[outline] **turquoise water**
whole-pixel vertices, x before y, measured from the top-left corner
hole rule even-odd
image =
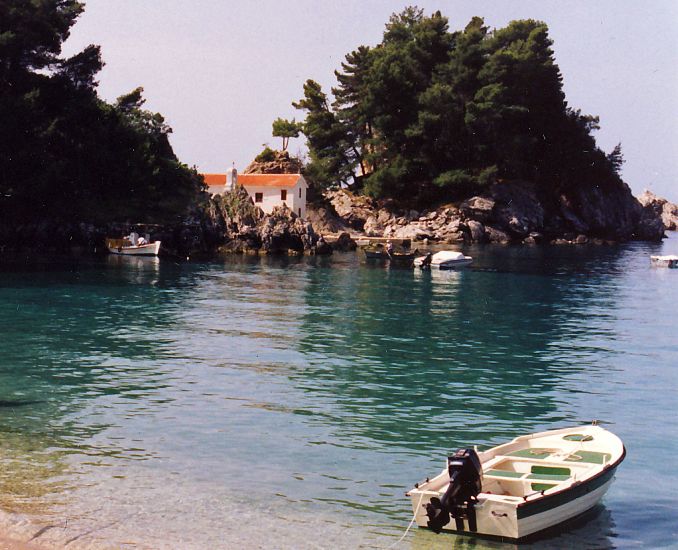
[[[529,545],[535,548],[667,548],[677,541],[678,380],[678,270],[650,268],[648,254],[678,252],[678,237],[659,245],[637,243],[616,247],[468,247],[475,264],[465,271],[423,273],[362,263],[357,255],[293,259],[239,259],[209,263],[179,263],[155,259],[115,258],[41,262],[5,261],[0,266],[0,504],[3,529],[29,537],[44,528],[36,541],[51,546],[170,548],[387,548],[404,533],[412,514],[404,493],[414,482],[441,470],[447,453],[470,444],[495,445],[523,433],[598,420],[624,440],[628,454],[604,503],[587,519]],[[413,529],[397,548],[503,548],[509,545]]]

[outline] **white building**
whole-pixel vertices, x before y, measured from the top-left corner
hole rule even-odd
[[[203,174],[206,183],[209,191],[212,195],[219,194],[233,189],[236,184],[242,185],[248,193],[255,205],[259,207],[266,213],[270,214],[275,206],[286,206],[303,219],[306,215],[306,198],[308,186],[305,180],[301,174],[246,174],[238,175],[235,168],[230,168],[226,174]]]

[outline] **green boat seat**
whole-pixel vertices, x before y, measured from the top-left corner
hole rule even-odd
[[[593,436],[586,434],[570,434],[568,435],[563,436],[562,440],[573,441],[581,441],[586,442],[594,440]]]
[[[572,474],[570,468],[564,467],[553,466],[549,466],[533,465],[529,471],[533,474],[560,475],[568,477]]]
[[[486,475],[498,477],[515,478],[520,478],[525,474],[521,472],[518,472],[502,470],[493,469],[483,473]]]
[[[544,459],[548,457],[551,453],[556,452],[552,449],[540,448],[528,448],[511,452],[506,456],[511,456],[524,458],[539,459]]]
[[[527,479],[545,480],[554,481],[564,481],[569,479],[570,477],[569,475],[547,474],[527,474]]]
[[[571,462],[581,462],[595,464],[603,464],[611,459],[611,455],[608,453],[604,453],[591,451],[579,450],[568,456],[565,460]]]

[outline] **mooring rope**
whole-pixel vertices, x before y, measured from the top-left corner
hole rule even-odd
[[[420,492],[420,497],[414,512],[413,516],[407,528],[402,536],[394,543],[387,547],[389,549],[393,548],[401,542],[407,535],[409,531],[414,523],[416,519],[417,513],[421,505],[424,496],[424,492]]]

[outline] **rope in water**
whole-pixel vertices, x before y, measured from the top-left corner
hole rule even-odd
[[[419,500],[416,507],[412,518],[407,528],[402,536],[394,543],[387,547],[389,549],[393,548],[401,542],[407,535],[409,531],[414,523],[416,519],[417,512],[419,509],[425,493],[421,492]]]

